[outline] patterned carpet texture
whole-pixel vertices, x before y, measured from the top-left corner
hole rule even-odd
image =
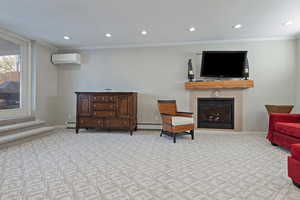
[[[177,143],[173,144],[172,139],[167,137],[159,137],[159,132],[136,132],[132,137],[127,133],[110,132],[112,133],[82,131],[79,135],[75,135],[73,130],[59,130],[54,134],[0,149],[0,200],[17,200],[21,199],[32,200],[95,200],[99,199],[108,200],[148,200],[152,199],[163,200],[175,200],[179,199],[190,200],[203,200],[281,200],[285,199],[300,200],[300,190],[293,185],[287,175],[287,160],[288,152],[278,147],[271,146],[266,140],[264,135],[255,134],[211,133],[196,133],[194,142],[188,136],[178,137]]]

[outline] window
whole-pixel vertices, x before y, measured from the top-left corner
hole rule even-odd
[[[0,55],[0,110],[7,109],[15,109],[20,108],[20,71],[20,55]]]
[[[0,118],[11,118],[23,116],[27,116],[31,114],[31,92],[30,69],[30,41],[27,40],[8,32],[4,31],[0,29]]]

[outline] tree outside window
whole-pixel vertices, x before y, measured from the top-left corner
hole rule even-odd
[[[7,109],[15,109],[20,107],[20,56],[18,55],[7,55],[3,56],[0,56],[0,110]]]

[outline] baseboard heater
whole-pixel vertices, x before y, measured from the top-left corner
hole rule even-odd
[[[69,129],[75,129],[76,127],[76,121],[69,121],[65,122],[65,124],[68,130]]]

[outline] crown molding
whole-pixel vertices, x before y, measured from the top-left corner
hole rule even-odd
[[[14,38],[20,40],[24,42],[29,42],[27,43],[31,42],[34,43],[34,42],[41,45],[46,47],[54,51],[57,51],[58,49],[57,47],[45,41],[39,40],[33,40],[29,38],[22,36],[16,33],[10,31],[2,27],[0,27],[0,34],[2,34],[4,38],[5,35],[11,38]],[[6,39],[5,37],[4,39]]]
[[[0,33],[1,37],[2,37],[7,40],[13,42],[17,42],[13,40],[21,41],[19,42],[23,43],[31,43],[31,40],[30,39],[13,32],[10,31],[2,27],[0,27]]]
[[[4,36],[8,36],[8,37],[17,39],[24,42],[31,42],[31,40],[30,39],[20,35],[16,33],[10,31],[2,27],[0,27],[0,34],[3,34]],[[5,37],[4,39],[6,39]]]
[[[41,40],[35,40],[34,42],[42,46],[46,47],[55,52],[59,50],[60,49],[55,46],[45,41]]]
[[[89,46],[61,47],[57,49],[59,50],[94,50],[111,49],[132,48],[154,47],[158,47],[177,46],[206,44],[219,44],[230,43],[251,42],[256,42],[271,41],[290,40],[294,40],[298,38],[294,36],[290,37],[278,37],[258,38],[251,38],[239,39],[219,40],[207,40],[199,41],[181,42],[161,43],[155,43],[135,44],[115,45],[101,45]]]

